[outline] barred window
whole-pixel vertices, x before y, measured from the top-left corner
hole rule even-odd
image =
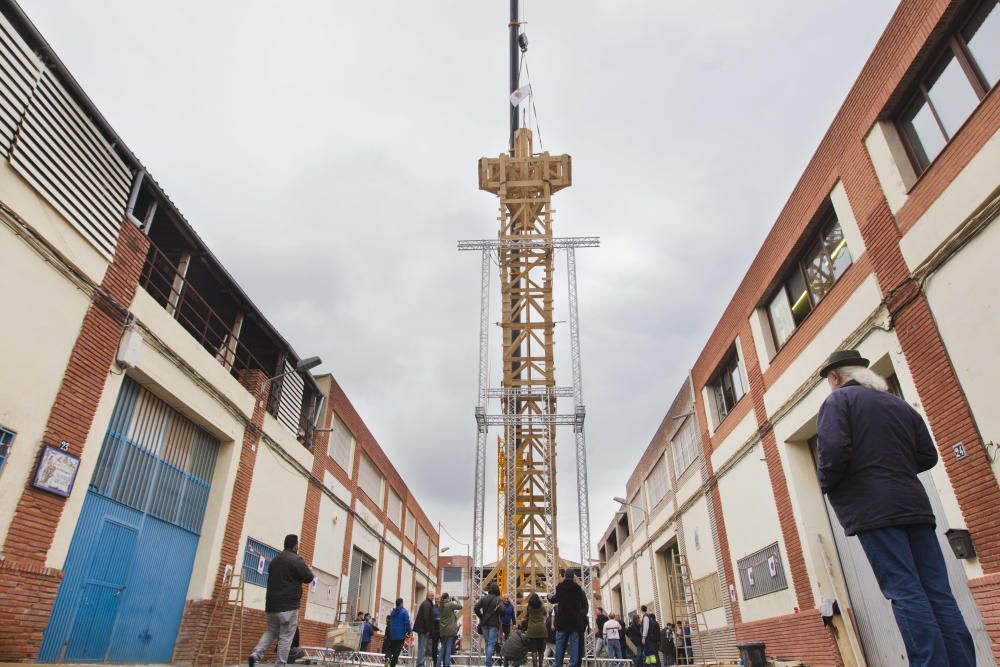
[[[4,428],[0,427],[0,471],[1,473],[9,456],[12,445],[14,439],[15,433]]]
[[[681,427],[675,435],[672,442],[674,457],[678,476],[682,475],[693,462],[698,458],[700,451],[700,445],[697,431],[696,420],[688,416]]]
[[[279,550],[255,539],[248,537],[246,545],[242,569],[245,583],[263,587],[267,586],[269,566],[271,561],[279,554]]]
[[[382,505],[382,484],[383,478],[374,464],[366,455],[362,454],[360,460],[358,476],[358,487],[381,507]]]
[[[670,480],[667,462],[665,455],[661,455],[654,465],[650,473],[646,479],[646,493],[650,509],[655,508],[666,495],[670,488]]]
[[[394,490],[390,489],[387,510],[388,518],[398,527],[402,527],[402,499]]]
[[[355,438],[346,425],[335,413],[333,419],[328,447],[328,455],[344,470],[350,474],[352,471],[351,466],[353,449],[355,442]]]

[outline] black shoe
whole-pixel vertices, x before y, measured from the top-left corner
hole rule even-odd
[[[255,655],[251,654],[248,659],[248,663],[249,667],[255,667],[256,660]]]

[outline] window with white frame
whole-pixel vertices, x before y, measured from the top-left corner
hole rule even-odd
[[[670,488],[670,480],[667,460],[665,455],[661,455],[654,465],[645,482],[647,498],[651,509],[656,507],[666,495]]]
[[[923,173],[976,109],[989,95],[1000,79],[1000,5],[997,0],[982,0],[956,29],[946,36],[937,54],[928,59],[932,64],[927,71],[914,85],[896,120],[917,173]]]
[[[387,514],[389,519],[398,527],[402,527],[402,498],[392,489],[390,489],[387,507]]]
[[[383,478],[374,464],[366,455],[362,454],[359,462],[358,485],[360,489],[381,507],[382,503],[382,486]]]
[[[682,475],[687,469],[698,457],[700,453],[700,445],[695,418],[688,417],[677,432],[672,441],[672,446],[676,468],[678,476]]]
[[[414,514],[407,509],[406,516],[405,535],[411,542],[416,543],[416,522]]]
[[[344,422],[334,413],[333,418],[328,446],[328,455],[344,470],[350,474],[352,470],[351,466],[351,462],[355,439],[353,435]]]

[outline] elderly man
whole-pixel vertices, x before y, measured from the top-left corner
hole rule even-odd
[[[889,392],[886,381],[868,368],[869,362],[856,350],[834,352],[820,372],[833,390],[821,407],[818,419],[818,473],[821,490],[826,493],[846,534],[858,536],[884,596],[889,599],[912,666],[975,666],[975,646],[951,591],[928,496],[917,475],[935,466],[939,455],[922,417],[907,403]]]

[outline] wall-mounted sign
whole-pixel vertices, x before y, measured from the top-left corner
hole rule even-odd
[[[70,495],[80,463],[80,458],[47,444],[42,451],[38,466],[34,477],[33,486],[42,490],[66,497]]]
[[[959,442],[953,446],[953,450],[955,455],[956,460],[960,460],[965,458],[967,454],[965,447],[963,442]]]
[[[729,593],[731,602],[736,603],[737,601],[737,594],[735,586],[732,582],[729,586]]]
[[[265,570],[266,564],[266,559],[262,554],[259,558],[257,566],[257,574],[263,575]]]
[[[314,577],[310,585],[310,594],[312,594],[316,593],[318,586],[318,580],[314,575]]]
[[[747,580],[750,586],[752,586],[755,584],[754,577],[753,567],[748,567],[746,570]]]
[[[777,561],[776,557],[772,556],[768,558],[768,565],[769,573],[771,577],[777,577]]]

